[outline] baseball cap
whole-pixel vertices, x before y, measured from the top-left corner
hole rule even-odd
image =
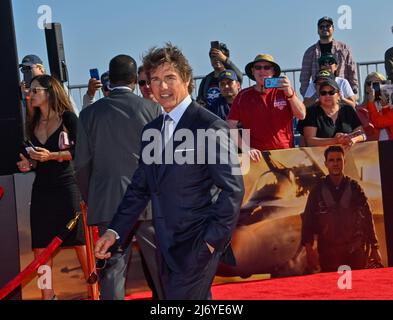
[[[31,66],[35,64],[43,64],[42,60],[36,55],[30,54],[32,55],[28,55],[23,58],[21,64],[20,63],[19,67],[27,66]]]
[[[329,24],[334,25],[333,20],[331,17],[325,16],[321,18],[318,21],[318,27],[319,27],[321,23],[326,22],[331,23]]]
[[[326,80],[330,79],[335,80],[335,75],[329,71],[327,70],[320,70],[316,76],[314,83],[318,82],[320,80]]]
[[[234,81],[238,81],[238,78],[236,74],[233,70],[227,69],[226,69],[219,74],[218,79],[219,82],[225,79],[229,79]]]
[[[324,81],[320,84],[320,88],[324,87],[325,86],[329,86],[337,90],[337,91],[341,91],[340,90],[339,86],[335,80],[331,79],[328,79]]]

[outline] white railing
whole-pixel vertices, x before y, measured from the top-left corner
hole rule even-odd
[[[382,72],[380,73],[385,74],[384,61],[372,61],[366,62],[357,63],[357,68],[359,83],[359,92],[358,94],[360,102],[361,100],[364,80],[369,73],[375,71]],[[87,84],[82,85],[70,85],[69,90],[78,108],[80,109],[82,105],[82,101],[83,97],[87,90]],[[300,76],[301,68],[297,68],[293,69],[283,69],[282,72],[287,75],[293,85],[294,89],[300,97],[299,87],[300,89],[300,84],[299,80]],[[194,90],[193,95],[194,99],[197,95],[200,83],[204,76],[197,76],[193,78],[194,82]],[[243,82],[242,87],[245,88],[252,84],[252,80],[250,79],[244,74]],[[101,98],[102,94],[100,90],[98,90],[96,95],[96,99]],[[139,95],[139,89],[137,85],[136,92]]]

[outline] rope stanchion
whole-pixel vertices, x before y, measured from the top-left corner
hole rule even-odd
[[[76,225],[81,214],[81,212],[77,212],[76,216],[67,224],[66,231],[61,235],[54,237],[50,243],[40,255],[33,261],[20,273],[13,279],[0,289],[0,300],[5,298],[16,288],[21,284],[23,280],[27,278],[34,272],[40,267],[38,266],[45,264],[49,259],[55,250],[58,248],[69,233]]]
[[[89,227],[87,223],[87,207],[84,201],[81,201],[80,205],[83,219],[84,231],[86,242],[87,265],[88,269],[89,276],[87,280],[89,296],[90,296],[92,300],[99,300],[99,295],[98,276],[96,270],[96,264],[94,252],[94,245],[95,241],[94,240],[93,227]]]

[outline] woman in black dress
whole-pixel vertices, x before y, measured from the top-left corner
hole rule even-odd
[[[32,245],[35,257],[39,255],[48,245],[55,236],[64,232],[65,227],[79,209],[80,197],[71,160],[72,160],[74,146],[67,147],[58,140],[62,131],[67,133],[70,142],[76,140],[77,117],[74,113],[69,99],[60,83],[54,78],[48,75],[41,75],[32,79],[31,86],[31,101],[34,112],[28,123],[27,129],[30,139],[35,147],[29,150],[30,160],[20,154],[21,161],[17,163],[20,171],[25,172],[35,168],[36,176],[33,184],[30,214],[31,225]],[[86,255],[82,221],[80,219],[78,224],[64,241],[61,247],[74,247],[86,278],[87,276]],[[52,299],[56,298],[53,288],[42,290],[42,299]],[[53,262],[51,258],[46,265],[52,267]]]

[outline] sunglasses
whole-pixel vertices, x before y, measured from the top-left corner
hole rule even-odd
[[[148,84],[146,80],[139,80],[138,83],[139,86],[142,87],[147,85]]]
[[[263,65],[264,66],[260,65],[255,65],[253,68],[256,70],[263,70],[261,69],[266,70],[270,70],[274,67],[273,66]]]
[[[41,90],[49,90],[46,88],[41,87],[38,87],[34,88],[30,88],[30,92],[36,94]]]
[[[323,90],[318,93],[322,96],[324,96],[328,95],[332,96],[338,92],[335,90],[329,91],[325,91]]]
[[[331,65],[336,64],[336,61],[334,60],[325,60],[327,61],[323,61],[319,64],[322,66],[323,65]]]

